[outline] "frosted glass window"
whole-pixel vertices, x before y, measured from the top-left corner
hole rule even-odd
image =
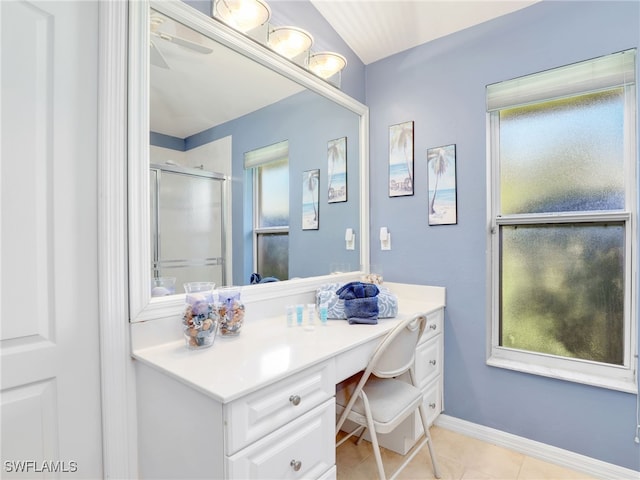
[[[501,212],[505,214],[552,212],[609,210],[624,209],[624,166],[624,92],[621,87],[612,90],[503,110],[500,111],[500,189]]]
[[[288,159],[269,163],[258,168],[257,174],[259,187],[258,192],[259,197],[258,224],[258,228],[271,227],[280,227],[289,225],[289,176]]]
[[[500,345],[511,348],[619,365],[624,361],[624,223],[603,225],[595,224],[509,226],[501,227],[502,260],[500,270],[501,320]]]
[[[289,248],[289,177],[288,142],[284,141],[277,144],[267,146],[245,154],[245,168],[252,170],[254,203],[253,228],[253,266],[255,273],[259,273],[263,277],[274,277],[280,280],[288,280]]]
[[[489,365],[626,391],[637,390],[637,374],[634,368],[637,334],[634,318],[636,293],[632,278],[637,239],[632,224],[637,215],[636,50],[629,50],[497,83],[487,86],[487,103],[491,173],[489,177],[491,301]]]
[[[258,271],[263,277],[274,277],[280,280],[284,280],[288,279],[288,268],[289,236],[285,233],[277,233],[269,234],[265,233],[257,235],[257,252],[258,250],[257,261]]]

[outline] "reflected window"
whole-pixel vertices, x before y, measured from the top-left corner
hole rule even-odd
[[[254,271],[260,274],[262,278],[274,277],[280,280],[287,280],[289,276],[289,178],[288,142],[277,143],[245,154],[245,167],[253,170],[254,211],[253,220],[253,233]]]
[[[491,147],[492,263],[492,336],[488,364],[624,390],[635,382],[633,367],[636,334],[631,321],[633,232],[630,224],[635,213],[636,184],[635,177],[636,140],[635,117],[635,49],[489,86],[487,92]]]

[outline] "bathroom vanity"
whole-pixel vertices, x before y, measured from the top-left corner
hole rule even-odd
[[[330,320],[327,326],[287,327],[285,305],[313,303],[319,284],[360,279],[360,272],[324,276],[333,262],[356,264],[364,273],[369,271],[369,193],[368,182],[369,108],[303,68],[179,0],[128,2],[127,165],[128,298],[131,345],[135,374],[139,477],[144,478],[221,478],[238,479],[335,478],[335,385],[364,368],[379,340],[403,318],[418,313],[428,314],[428,327],[418,347],[415,368],[432,422],[442,409],[442,381],[444,288],[385,283],[398,297],[399,315],[392,319],[380,319],[378,325],[349,325],[345,320]],[[234,111],[249,92],[259,93],[262,104],[179,135],[178,139],[231,122],[270,105],[284,106],[293,101],[312,102],[319,110],[294,107],[295,114],[309,114],[309,119],[297,120],[284,134],[278,118],[290,117],[282,113],[236,130],[231,136],[231,165],[243,163],[243,154],[276,141],[266,134],[272,124],[278,125],[273,138],[287,138],[291,151],[289,168],[292,176],[326,163],[327,139],[348,136],[349,198],[335,214],[325,216],[322,229],[309,236],[293,228],[289,230],[289,281],[245,287],[242,294],[246,312],[241,334],[234,338],[217,338],[213,346],[203,350],[187,350],[180,325],[185,299],[179,295],[151,298],[149,290],[152,252],[149,178],[150,132],[162,133],[158,120],[207,119],[208,114]],[[207,114],[156,115],[157,88],[164,77],[183,70],[204,85],[197,95]],[[236,241],[247,237],[245,217],[231,215],[253,187],[233,176],[228,197],[233,200],[225,241],[236,250],[225,259],[225,272],[235,272],[223,284],[243,284],[251,258],[235,262],[249,249]],[[421,434],[420,421],[410,417],[397,431],[381,439],[381,444],[403,454]],[[168,40],[183,37],[217,54],[203,55]],[[359,238],[354,250],[344,249],[344,232],[356,230]],[[150,44],[164,55],[171,69],[161,69],[151,56]],[[224,88],[212,84],[222,73],[239,75]],[[199,73],[207,58],[212,61],[216,76]],[[192,83],[167,89],[173,93],[192,89]],[[218,63],[224,51],[232,66]],[[182,94],[171,100],[188,106]],[[291,198],[292,209],[302,204]],[[327,128],[322,128],[318,118],[326,120]]]
[[[246,301],[245,324],[240,335],[234,338],[217,338],[213,346],[202,350],[188,350],[182,337],[179,316],[132,325],[133,355],[136,366],[139,466],[141,478],[203,478],[258,479],[335,478],[335,386],[365,367],[371,354],[383,336],[402,319],[420,313],[427,314],[427,328],[417,348],[415,372],[419,386],[423,389],[430,425],[442,410],[443,314],[445,303],[445,288],[391,283],[384,284],[398,296],[399,312],[397,318],[379,319],[378,325],[350,325],[344,320],[329,320],[325,327],[317,321],[313,329],[302,326],[287,326],[284,306],[290,303],[314,303],[315,287],[309,282],[307,291],[268,300]],[[387,447],[404,454],[423,432],[419,420],[413,416],[394,432],[380,441]]]

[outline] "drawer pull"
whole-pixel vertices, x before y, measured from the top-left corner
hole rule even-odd
[[[436,364],[436,360],[430,360],[429,363],[433,366],[437,365]]]
[[[299,405],[301,400],[301,397],[298,395],[292,395],[289,397],[289,401],[295,406]]]
[[[291,460],[290,465],[293,469],[293,470],[297,472],[298,471],[301,469],[301,461]]]
[[[436,407],[436,403],[432,403],[434,402],[430,403],[429,402],[429,406],[431,409],[435,409]]]
[[[437,329],[437,325],[435,324],[430,324],[429,327],[431,330],[435,330]]]

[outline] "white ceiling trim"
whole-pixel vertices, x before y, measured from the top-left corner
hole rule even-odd
[[[309,0],[344,40],[365,65],[413,47],[532,5],[540,0]]]

